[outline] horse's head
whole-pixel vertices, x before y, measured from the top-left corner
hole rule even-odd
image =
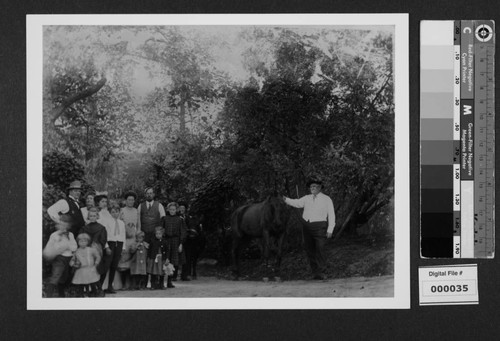
[[[276,193],[267,197],[265,203],[266,209],[268,213],[270,219],[275,224],[273,225],[279,226],[286,225],[288,218],[288,210],[286,205],[282,197]]]

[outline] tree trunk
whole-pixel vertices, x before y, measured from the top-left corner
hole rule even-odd
[[[88,166],[88,162],[89,162],[91,157],[90,156],[90,149],[89,145],[90,139],[89,140],[90,129],[89,124],[86,124],[86,138],[85,155],[85,165]]]
[[[335,240],[339,239],[342,234],[346,229],[347,227],[353,225],[351,224],[355,221],[357,210],[358,210],[360,205],[361,205],[361,199],[360,195],[358,195],[351,198],[346,208],[350,208],[347,215],[335,236]],[[361,186],[360,186],[356,192],[358,192],[361,190]]]
[[[179,115],[180,129],[180,136],[185,136],[186,134],[186,97],[184,93],[183,92],[181,96],[180,109]]]

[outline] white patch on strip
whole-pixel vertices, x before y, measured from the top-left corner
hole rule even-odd
[[[473,197],[474,189],[474,181],[470,180],[461,181],[461,254],[461,258],[474,258],[474,195]]]
[[[428,45],[450,45],[450,36],[453,40],[454,21],[422,21],[421,24],[420,38],[421,40],[421,46]]]

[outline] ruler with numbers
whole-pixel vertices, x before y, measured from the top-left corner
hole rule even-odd
[[[494,254],[494,142],[495,138],[494,119],[494,61],[495,41],[494,22],[489,20],[423,21],[421,25],[420,121],[421,199],[421,256],[435,258],[492,258]]]

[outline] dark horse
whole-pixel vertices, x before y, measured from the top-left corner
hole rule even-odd
[[[268,267],[269,257],[270,238],[273,237],[277,240],[278,250],[275,271],[275,275],[279,280],[283,241],[285,237],[289,214],[289,210],[281,197],[277,195],[273,195],[268,197],[265,201],[259,203],[246,205],[240,207],[233,213],[231,218],[232,240],[232,246],[231,250],[234,268],[234,274],[237,279],[240,275],[240,266],[239,257],[241,246],[243,241],[253,238],[262,238],[263,244],[263,257]]]

